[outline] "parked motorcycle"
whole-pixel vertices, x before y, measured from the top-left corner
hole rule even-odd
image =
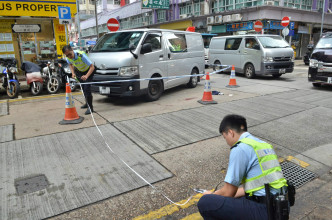
[[[18,72],[16,66],[17,62],[15,58],[0,58],[0,65],[6,68],[2,71],[3,76],[2,77],[2,82],[3,82],[2,86],[6,89],[7,93],[7,95],[11,98],[16,98],[18,95],[20,91],[20,85],[18,79],[16,75]]]
[[[38,95],[42,92],[43,88],[43,85],[44,81],[41,72],[41,67],[38,65],[34,63],[28,61],[24,61],[21,66],[21,70],[25,72],[27,81],[27,83],[30,87],[30,92],[31,90],[32,95]]]
[[[57,66],[57,74],[60,78],[62,84],[65,86],[67,82],[70,84],[71,91],[74,92],[77,88],[78,86],[76,80],[72,78],[72,74],[69,65],[65,59],[60,59],[62,58],[55,60],[55,66]]]
[[[41,66],[42,70],[41,72],[45,82],[46,82],[46,87],[47,91],[51,94],[54,94],[58,92],[60,88],[61,84],[61,81],[57,74],[54,62],[52,61],[39,61],[39,65]]]
[[[308,44],[307,47],[307,51],[303,58],[303,60],[305,64],[305,65],[309,65],[310,59],[310,57],[314,48],[314,45],[312,44]]]

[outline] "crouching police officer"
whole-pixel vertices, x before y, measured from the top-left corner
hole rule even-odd
[[[224,181],[225,183],[222,188],[214,192],[206,191],[197,204],[200,213],[205,220],[216,219],[234,220],[247,219],[259,220],[272,219],[288,219],[289,213],[289,206],[287,198],[285,196],[283,205],[278,212],[275,208],[278,205],[273,205],[276,197],[287,192],[287,182],[283,175],[278,159],[271,145],[251,135],[247,130],[247,126],[246,119],[239,115],[226,115],[221,123],[219,130],[228,144],[231,148],[227,173]],[[239,187],[242,183],[244,187]],[[283,216],[277,218],[276,215]]]
[[[92,82],[92,79],[94,74],[95,68],[92,62],[85,53],[85,52],[77,50],[73,51],[73,50],[70,45],[67,45],[62,48],[62,52],[66,55],[69,66],[72,73],[72,77],[74,78],[77,76],[78,80],[82,83],[83,82]],[[94,111],[93,110],[93,105],[92,103],[93,99],[91,91],[91,84],[83,84],[82,87],[86,103],[80,108],[87,108],[85,115],[89,114]]]

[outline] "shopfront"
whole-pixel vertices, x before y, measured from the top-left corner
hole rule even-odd
[[[0,58],[15,57],[18,61],[19,66],[24,61],[30,61],[34,62],[41,59],[51,59],[56,58],[57,54],[62,54],[61,48],[66,44],[65,25],[59,24],[58,13],[58,6],[70,7],[72,18],[76,11],[76,0],[63,0],[59,1],[51,0],[32,0],[18,1],[1,1],[0,6],[0,16],[2,16],[0,20]]]

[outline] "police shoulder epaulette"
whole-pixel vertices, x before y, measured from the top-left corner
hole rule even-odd
[[[238,142],[234,145],[230,148],[232,149],[238,146],[241,142],[240,140],[239,142]]]

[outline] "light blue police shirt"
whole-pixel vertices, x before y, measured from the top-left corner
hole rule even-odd
[[[89,66],[93,63],[92,62],[88,57],[86,54],[82,54],[82,61]],[[76,60],[78,57],[77,53],[74,49],[74,59],[72,60]],[[71,64],[69,60],[66,58],[68,64]]]
[[[230,152],[228,170],[224,181],[232,185],[239,187],[243,178],[245,177],[248,179],[261,175],[262,171],[259,165],[258,159],[254,149],[250,146],[244,143],[239,143],[236,147],[232,148]],[[262,143],[266,143],[265,142],[255,137],[248,132],[245,132],[240,136],[239,141],[244,138],[249,138],[257,141]],[[264,188],[253,193],[256,196],[265,196],[265,190]],[[280,191],[270,187],[270,192],[273,194]]]

